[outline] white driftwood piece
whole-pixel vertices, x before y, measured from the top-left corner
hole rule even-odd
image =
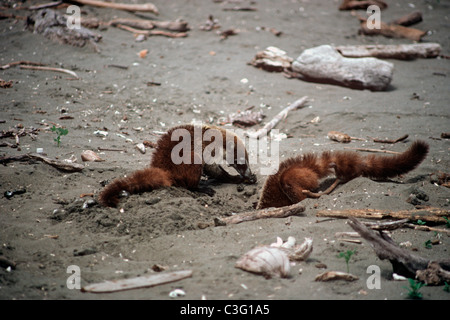
[[[107,281],[101,283],[91,284],[86,286],[81,289],[83,292],[98,293],[107,293],[128,290],[140,288],[145,288],[181,280],[192,276],[192,270],[184,270],[182,271],[178,271],[154,274],[147,276],[143,276],[134,278],[117,280]]]
[[[394,64],[373,57],[363,58],[350,58],[344,57],[333,47],[329,45],[323,45],[305,50],[292,64],[292,69],[303,76],[307,80],[315,82],[336,84],[356,89],[367,89],[375,91],[382,91],[386,89],[392,80]]]
[[[343,56],[355,58],[366,57],[374,57],[382,59],[400,59],[407,60],[419,58],[434,58],[440,55],[441,51],[441,46],[437,43],[416,43],[414,44],[382,45],[366,45],[344,46],[337,46],[336,48]]]
[[[307,96],[304,96],[288,106],[281,111],[270,121],[262,128],[256,131],[257,132],[251,131],[246,131],[246,135],[251,138],[255,139],[259,139],[268,134],[281,120],[285,118],[290,111],[303,107],[306,103],[308,98]]]

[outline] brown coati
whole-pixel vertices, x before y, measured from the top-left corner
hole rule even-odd
[[[415,141],[405,152],[392,156],[369,155],[363,156],[355,152],[342,151],[330,152],[323,152],[320,156],[310,153],[287,159],[280,164],[278,172],[268,177],[262,190],[257,209],[290,205],[301,201],[308,197],[317,198],[321,195],[330,193],[337,185],[361,176],[376,179],[388,179],[409,172],[418,166],[425,158],[429,149],[428,144],[422,141]],[[337,180],[326,190],[321,193],[314,193],[319,187],[319,180],[334,172]]]
[[[162,187],[174,186],[186,188],[192,190],[200,190],[199,185],[202,175],[229,183],[256,183],[256,177],[252,172],[249,165],[248,153],[242,140],[231,131],[213,126],[182,125],[172,128],[159,138],[149,167],[133,172],[127,177],[117,179],[108,184],[99,195],[99,202],[105,206],[116,207],[119,202],[119,196],[123,190],[131,194],[149,191]],[[221,165],[227,165],[234,168],[239,175],[230,175]]]

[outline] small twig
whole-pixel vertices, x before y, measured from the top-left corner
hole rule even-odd
[[[183,32],[177,32],[175,33],[166,31],[158,30],[142,30],[120,24],[117,24],[116,27],[136,34],[140,34],[148,36],[152,36],[157,35],[165,36],[175,38],[183,37],[187,37],[187,33]]]
[[[156,36],[154,35],[164,36],[168,37],[175,38],[187,37],[189,35],[185,32],[175,32],[177,33],[160,30],[152,30],[148,32],[150,36]]]
[[[284,218],[290,216],[299,214],[305,210],[304,206],[300,205],[300,202],[292,205],[278,208],[271,208],[258,210],[254,211],[250,211],[223,218],[215,218],[214,220],[215,226],[223,226],[231,224],[237,224],[242,222],[251,221],[259,219],[272,218]]]
[[[27,8],[30,10],[39,10],[41,9],[53,7],[61,5],[64,2],[62,1],[54,1],[52,2],[47,3],[31,6]]]
[[[119,25],[126,26],[143,30],[151,30],[157,28],[165,29],[169,31],[184,32],[190,30],[187,22],[181,20],[173,21],[161,21],[142,19],[128,19],[118,18],[110,21],[106,24],[114,26]]]
[[[394,144],[398,142],[402,141],[408,138],[409,135],[407,134],[399,138],[394,140],[395,139],[382,139],[370,137],[373,141],[374,142],[383,143]]]
[[[106,66],[109,68],[117,68],[127,70],[128,68],[128,66],[124,66],[115,64],[110,64]]]
[[[257,11],[257,8],[253,7],[243,7],[237,6],[235,7],[228,8],[224,8],[221,10],[226,11]]]
[[[446,229],[431,227],[423,225],[417,225],[408,223],[404,225],[408,227],[416,230],[427,231],[433,231],[450,234],[450,229]]]
[[[401,152],[398,152],[386,150],[377,149],[365,148],[355,148],[345,147],[345,149],[355,150],[357,151],[374,152],[382,153],[395,154],[401,154]]]
[[[14,14],[10,14],[2,12],[0,12],[0,18],[9,18],[19,20],[27,20],[27,17],[25,16],[19,16]]]
[[[351,137],[350,136],[351,140],[366,141],[367,139],[356,137]]]
[[[404,219],[394,221],[380,222],[363,222],[366,226],[373,230],[379,230],[377,231],[386,230],[394,230],[404,226],[409,220],[410,219]]]
[[[12,62],[8,64],[1,66],[0,65],[0,69],[4,70],[9,68],[13,66],[20,65],[27,65],[40,66],[44,66],[44,64],[40,63],[33,62],[29,61],[15,61],[17,62]]]
[[[252,138],[260,139],[263,135],[267,135],[273,127],[275,127],[278,122],[285,118],[287,115],[289,111],[294,110],[300,108],[304,106],[308,98],[307,96],[304,96],[285,108],[279,113],[269,122],[261,129],[260,129],[255,132],[251,132],[247,131],[246,135]]]
[[[23,69],[41,70],[44,71],[52,71],[64,73],[69,74],[73,76],[77,79],[79,79],[78,75],[74,72],[70,70],[61,68],[48,67],[36,66],[25,65],[21,65],[20,68]]]
[[[70,172],[78,172],[83,170],[84,166],[80,164],[75,163],[71,163],[67,161],[61,160],[57,160],[46,157],[42,155],[38,154],[28,153],[30,154],[25,154],[17,156],[4,157],[0,158],[0,164],[5,164],[12,161],[20,161],[39,160],[54,167],[63,171]]]
[[[341,239],[337,239],[340,241],[352,243],[361,244],[362,242],[361,240],[355,239],[339,238]]]
[[[121,149],[105,148],[99,147],[98,150],[101,151],[111,151],[122,152],[126,152],[126,150]]]
[[[116,9],[127,11],[149,12],[153,13],[157,15],[159,14],[157,7],[153,4],[149,3],[143,4],[136,4],[116,3],[112,3],[96,0],[73,0],[73,2],[99,7],[111,8]]]

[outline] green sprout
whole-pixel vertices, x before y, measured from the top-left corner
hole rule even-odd
[[[356,253],[356,249],[354,250],[348,250],[345,252],[340,252],[338,256],[338,258],[344,258],[346,263],[347,269],[347,273],[349,273],[349,262],[352,256],[352,255]]]
[[[444,282],[444,286],[443,290],[446,292],[450,293],[450,284],[446,282]]]
[[[442,217],[446,220],[446,225],[445,223],[446,228],[450,228],[450,219],[446,217]]]
[[[408,297],[412,299],[422,299],[423,296],[421,292],[418,291],[424,286],[426,286],[426,284],[422,282],[414,280],[415,279],[409,278],[408,279],[410,287],[403,287],[407,289],[408,289]]]
[[[419,219],[419,220],[416,221],[416,224],[419,225],[425,225],[426,223],[426,222]]]
[[[430,240],[426,240],[424,244],[425,248],[430,249],[432,248],[432,241]]]
[[[68,133],[68,129],[63,128],[59,127],[58,128],[54,126],[51,129],[51,131],[55,132],[57,135],[56,139],[55,137],[54,139],[55,143],[56,141],[57,143],[58,148],[60,146],[60,142],[61,136],[69,134]]]

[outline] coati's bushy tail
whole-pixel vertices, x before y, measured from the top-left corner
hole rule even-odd
[[[429,150],[428,144],[419,140],[414,142],[407,150],[400,154],[392,156],[383,156],[369,155],[365,158],[362,175],[366,177],[382,179],[385,178],[392,178],[409,172],[416,168],[425,158]]]
[[[164,169],[150,167],[145,169],[133,172],[129,177],[119,178],[113,181],[106,186],[99,195],[98,200],[103,206],[114,207],[118,206],[120,193],[123,191],[133,194],[149,191],[162,187],[171,186],[173,183],[170,174]]]
[[[422,141],[415,141],[407,150],[400,154],[383,156],[377,155],[370,155],[364,156],[356,152],[338,151],[331,153],[331,160],[335,167],[336,177],[343,182],[348,181],[360,176],[377,179],[383,179],[392,178],[406,173],[417,167],[425,158],[428,152],[429,148],[428,144]]]

